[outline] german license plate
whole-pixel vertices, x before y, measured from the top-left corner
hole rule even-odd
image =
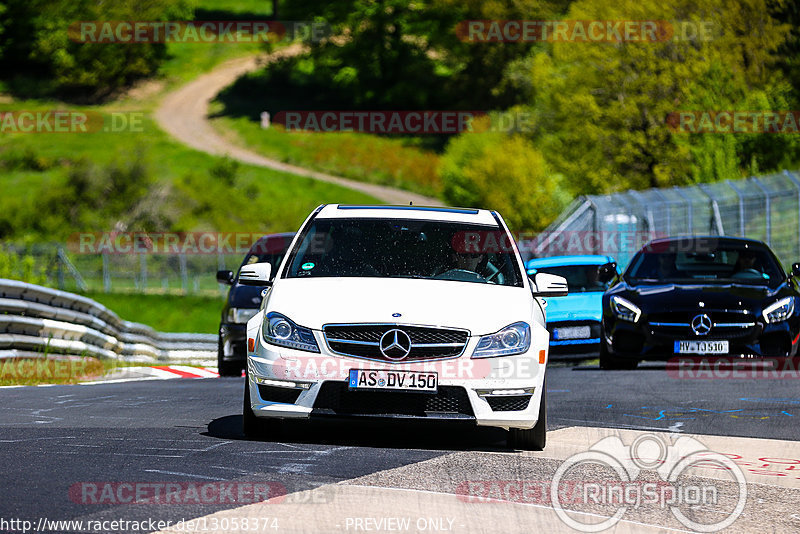
[[[590,326],[578,326],[576,327],[560,327],[554,329],[554,339],[558,340],[575,339],[587,339],[591,337]]]
[[[677,354],[729,354],[729,341],[725,340],[717,341],[702,341],[691,340],[687,341],[674,341],[674,352]]]
[[[382,370],[364,370],[350,369],[348,384],[350,390],[388,390],[436,393],[438,389],[438,375],[434,372],[400,371]]]

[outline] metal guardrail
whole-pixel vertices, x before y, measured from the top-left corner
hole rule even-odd
[[[86,297],[29,283],[0,278],[0,358],[53,354],[79,355],[138,361],[206,360],[217,356],[217,338],[216,334],[163,333],[143,324],[122,320],[113,311]]]

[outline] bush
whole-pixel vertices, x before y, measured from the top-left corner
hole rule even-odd
[[[37,265],[33,256],[26,254],[20,254],[4,246],[0,248],[0,278],[4,278],[18,280],[24,282],[38,284],[45,284],[47,279],[44,268],[40,265]]]
[[[444,197],[450,204],[491,209],[499,211],[511,228],[517,231],[537,231],[545,228],[562,210],[570,200],[561,176],[549,172],[543,156],[530,142],[520,136],[492,132],[464,134],[454,139],[448,146],[440,166],[440,172],[444,187]]]

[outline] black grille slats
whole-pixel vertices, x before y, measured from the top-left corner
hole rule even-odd
[[[650,314],[648,318],[649,328],[655,335],[672,337],[677,336],[696,338],[734,339],[749,337],[757,333],[758,326],[755,318],[751,313],[734,311],[719,310],[693,310],[691,311],[679,311]],[[701,336],[696,334],[691,327],[691,323],[695,316],[707,314],[713,325],[709,333]]]
[[[484,398],[488,403],[493,411],[520,411],[528,408],[532,395],[515,395],[511,396],[488,396]]]
[[[368,325],[327,325],[322,329],[331,351],[341,355],[386,362],[402,363],[456,357],[462,353],[469,339],[469,331],[444,328],[390,324]],[[379,343],[384,333],[394,329],[401,330],[406,333],[411,341],[411,348],[407,357],[398,362],[385,357],[380,350]]]
[[[465,389],[459,386],[440,386],[436,394],[409,392],[383,391],[351,391],[346,382],[330,381],[324,383],[321,387],[314,405],[314,413],[322,415],[406,416],[411,417],[434,417],[439,416],[458,417],[475,417]]]

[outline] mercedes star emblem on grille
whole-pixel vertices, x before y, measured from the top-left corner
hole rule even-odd
[[[409,336],[404,331],[397,329],[392,329],[383,334],[380,340],[380,351],[385,357],[391,360],[397,361],[405,359],[411,351],[411,341]]]
[[[707,335],[710,331],[712,327],[712,323],[710,317],[706,314],[699,314],[694,317],[691,322],[691,327],[695,334],[700,336]]]

